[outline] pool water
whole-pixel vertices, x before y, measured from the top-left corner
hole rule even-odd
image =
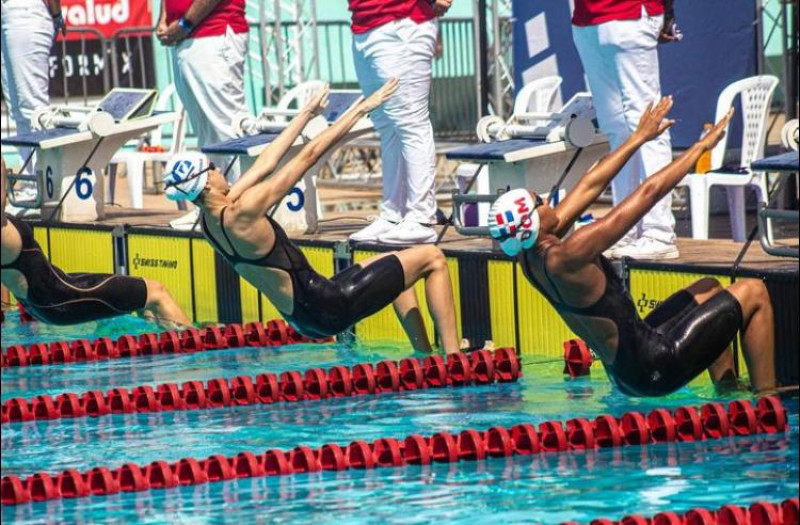
[[[436,521],[452,523],[559,523],[567,520],[588,521],[602,516],[617,519],[632,512],[649,516],[665,510],[684,511],[694,507],[716,508],[725,504],[749,504],[757,500],[779,501],[798,495],[798,399],[788,399],[790,430],[789,434],[743,437],[699,443],[670,444],[423,466],[246,479],[181,488],[2,507],[2,523],[87,522],[199,523],[229,521],[245,523],[426,523]],[[115,467],[129,461],[143,465],[155,460],[175,461],[184,458],[292,447],[302,444],[309,446],[421,434],[558,420],[699,404],[721,399],[710,386],[692,385],[665,399],[631,399],[613,390],[598,366],[591,377],[568,381],[561,374],[562,364],[546,360],[524,367],[525,377],[515,384],[439,389],[312,402],[246,406],[210,410],[125,415],[4,425],[2,429],[2,475],[14,474],[23,477],[37,471],[59,472],[67,468]],[[2,370],[2,399],[88,390],[236,376],[409,357],[406,345],[345,346],[330,344],[257,349],[234,349],[185,355],[162,355],[99,362]],[[67,329],[20,324],[8,319],[2,330],[3,346],[41,341],[140,333],[153,330],[150,324],[130,317]]]

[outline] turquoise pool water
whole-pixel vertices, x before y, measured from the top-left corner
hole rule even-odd
[[[702,443],[686,443],[440,465],[251,479],[140,493],[49,502],[2,508],[2,523],[79,522],[213,523],[227,521],[246,523],[425,523],[436,521],[451,523],[559,523],[566,520],[588,521],[601,516],[617,518],[630,513],[651,515],[667,509],[680,511],[699,506],[715,508],[728,503],[748,504],[759,499],[777,501],[798,495],[798,402],[788,399],[791,431],[786,435],[736,438]],[[665,399],[630,399],[613,390],[599,369],[592,377],[565,382],[558,363],[548,363],[525,367],[525,377],[517,384],[424,391],[324,401],[171,413],[120,415],[102,418],[3,425],[1,473],[25,476],[36,471],[59,472],[67,467],[85,470],[100,465],[115,467],[129,461],[139,463],[251,451],[363,440],[447,431],[582,417],[702,403],[718,398],[712,388],[691,386]],[[408,357],[403,345],[342,346],[330,344],[289,346],[276,349],[236,349],[187,355],[156,356],[47,367],[10,368],[2,370],[2,399],[98,389],[273,372]],[[7,323],[2,330],[3,345],[149,331],[153,326],[131,317],[107,323],[62,329]]]

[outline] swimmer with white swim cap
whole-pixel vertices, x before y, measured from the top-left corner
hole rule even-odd
[[[643,183],[641,187],[601,219],[568,235],[573,225],[597,199],[620,170],[644,143],[658,137],[674,124],[666,118],[672,106],[672,98],[665,98],[645,111],[635,133],[620,147],[587,172],[562,202],[552,209],[536,195],[521,189],[511,190],[497,199],[489,214],[490,231],[507,255],[517,257],[528,279],[558,311],[570,328],[590,346],[603,362],[612,381],[626,394],[641,396],[662,396],[677,390],[708,368],[716,385],[735,381],[732,344],[740,330],[753,390],[763,392],[775,388],[773,313],[767,289],[760,280],[739,280],[725,290],[715,279],[704,279],[674,294],[642,320],[632,299],[608,260],[602,255],[640,221],[653,206],[670,193],[692,168],[703,153],[711,150],[725,135],[732,113],[722,120],[702,139],[672,163]]]
[[[392,80],[368,98],[361,100],[335,123],[304,147],[300,153],[279,168],[282,160],[312,117],[322,112],[327,103],[328,87],[318,92],[281,135],[265,149],[248,171],[230,189],[221,172],[198,154],[179,155],[167,165],[164,181],[169,199],[191,201],[201,208],[201,223],[205,235],[216,251],[226,258],[238,273],[267,297],[296,330],[311,338],[328,337],[342,332],[361,320],[392,304],[415,350],[432,351],[412,285],[421,280],[425,280],[427,301],[445,351],[450,353],[459,351],[453,292],[446,260],[441,250],[433,246],[423,246],[392,253],[382,254],[350,267],[328,280],[311,267],[303,254],[269,213],[322,157],[341,140],[358,121],[380,106],[393,95],[397,88],[397,80]]]
[[[57,325],[68,325],[99,320],[140,311],[145,317],[152,317],[161,325],[167,328],[187,327],[192,323],[161,283],[143,278],[112,274],[77,273],[67,274],[51,264],[34,238],[32,228],[26,222],[5,215],[7,178],[6,166],[3,161],[1,165],[2,188],[0,214],[2,218],[1,275],[2,283],[34,318],[45,323]]]

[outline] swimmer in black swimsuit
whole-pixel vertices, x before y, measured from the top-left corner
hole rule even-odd
[[[23,221],[5,215],[7,175],[6,165],[2,162],[2,214],[2,251],[0,259],[2,285],[8,289],[34,318],[40,321],[56,325],[66,325],[93,321],[140,311],[147,317],[155,317],[163,326],[188,326],[192,323],[160,283],[135,277],[89,273],[67,274],[51,264],[34,238],[32,229]]]
[[[362,99],[335,123],[304,147],[302,151],[279,168],[281,161],[311,119],[322,111],[327,103],[328,87],[317,93],[282,133],[262,153],[251,168],[230,189],[221,172],[199,155],[181,155],[172,160],[165,171],[166,194],[172,200],[190,200],[202,209],[201,223],[205,234],[216,251],[228,260],[238,273],[265,295],[297,330],[310,337],[323,337],[335,335],[392,304],[415,350],[432,351],[412,286],[421,279],[425,279],[427,300],[445,351],[449,353],[459,351],[453,295],[447,263],[441,250],[431,245],[380,255],[349,268],[329,280],[313,270],[303,254],[269,214],[328,150],[336,145],[358,121],[389,99],[396,90],[398,84],[394,79],[367,99]]]
[[[731,344],[740,330],[753,390],[763,392],[775,388],[773,312],[766,286],[759,280],[740,280],[725,290],[715,279],[704,279],[676,293],[643,320],[617,274],[602,254],[638,223],[657,202],[670,193],[704,153],[711,150],[725,135],[732,112],[701,140],[670,165],[646,180],[639,189],[601,219],[566,236],[576,220],[601,194],[617,173],[644,143],[655,138],[672,126],[673,122],[665,119],[672,106],[672,98],[665,98],[656,106],[651,105],[644,114],[637,130],[627,142],[592,168],[558,206],[551,208],[537,196],[521,189],[510,191],[499,198],[490,211],[490,229],[508,255],[517,255],[527,278],[559,312],[572,331],[585,340],[603,362],[613,382],[626,394],[641,396],[661,396],[675,391],[707,369],[716,384],[734,379]]]

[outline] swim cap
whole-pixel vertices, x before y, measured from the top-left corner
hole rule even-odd
[[[163,177],[163,181],[167,198],[174,201],[186,200],[193,201],[201,194],[206,185],[208,177],[207,173],[210,168],[207,157],[200,153],[183,153],[173,156],[167,164]]]
[[[523,189],[514,189],[503,194],[495,201],[490,210],[488,220],[491,236],[500,243],[502,249],[508,256],[516,256],[521,252],[534,246],[538,236],[540,223],[535,201],[529,192]]]

